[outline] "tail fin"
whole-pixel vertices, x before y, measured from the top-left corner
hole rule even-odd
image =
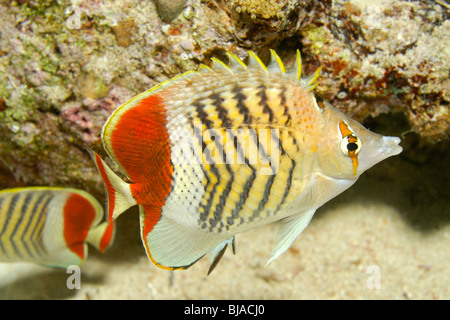
[[[98,170],[102,177],[106,189],[107,199],[107,216],[106,220],[110,222],[114,221],[117,217],[129,208],[137,204],[131,193],[130,185],[125,182],[112,171],[99,155],[89,148],[87,149],[95,163]]]
[[[111,246],[114,240],[115,234],[115,226],[114,222],[111,223],[103,222],[89,230],[88,235],[86,241],[98,249],[102,253]]]

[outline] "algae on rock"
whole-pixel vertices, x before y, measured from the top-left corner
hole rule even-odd
[[[122,1],[106,0],[87,1],[71,0],[0,1],[0,178],[0,188],[20,185],[53,185],[79,187],[103,197],[103,188],[95,168],[85,149],[89,146],[104,155],[100,139],[102,125],[115,108],[133,96],[182,72],[195,68],[201,63],[210,64],[210,57],[226,58],[225,51],[230,51],[245,60],[249,49],[258,53],[265,63],[269,60],[268,48],[276,49],[288,64],[294,60],[296,49],[301,48],[306,75],[322,64],[323,70],[317,91],[339,108],[360,120],[386,112],[403,112],[416,133],[433,141],[449,138],[449,109],[450,27],[448,8],[435,3],[389,1],[335,0],[275,1],[269,0],[249,1],[191,0],[184,3],[179,14],[168,22],[161,20],[154,1],[126,0]],[[259,9],[272,5],[270,13]]]

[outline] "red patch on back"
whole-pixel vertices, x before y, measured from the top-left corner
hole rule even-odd
[[[99,247],[100,251],[103,252],[107,249],[111,242],[113,234],[114,228],[114,224],[112,223],[110,223],[107,227],[101,239]]]
[[[66,201],[64,208],[64,231],[63,229],[64,238],[69,249],[76,254],[82,259],[84,259],[84,244],[89,230],[96,215],[96,211],[93,205],[86,199],[79,194],[73,193]]]
[[[150,232],[159,219],[163,205],[171,190],[172,171],[170,141],[166,128],[166,112],[161,97],[157,95],[152,95],[143,99],[135,106],[122,114],[111,134],[111,144],[115,156],[127,173],[132,182],[130,186],[132,193],[138,204],[146,204],[156,209],[146,213],[146,233]]]
[[[106,189],[108,198],[108,222],[112,222],[113,218],[112,219],[115,206],[115,190],[108,178],[107,174],[102,161],[100,157],[95,152],[95,162],[105,184]]]

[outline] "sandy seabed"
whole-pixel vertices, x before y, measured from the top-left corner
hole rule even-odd
[[[236,255],[229,250],[211,275],[206,275],[209,265],[207,256],[187,270],[171,272],[157,268],[148,261],[140,239],[137,210],[131,210],[118,218],[118,230],[113,247],[103,255],[90,248],[89,257],[81,269],[81,289],[67,289],[67,270],[53,269],[31,264],[0,264],[0,299],[450,299],[450,227],[449,172],[441,153],[420,162],[410,161],[411,157],[399,156],[385,161],[366,172],[354,186],[318,210],[311,223],[288,251],[265,268],[266,262],[277,239],[277,224],[236,235]]]

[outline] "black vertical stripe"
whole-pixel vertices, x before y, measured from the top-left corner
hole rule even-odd
[[[1,242],[1,237],[0,239],[0,248],[2,253],[3,251],[3,254],[7,256],[7,254],[2,241]],[[1,197],[3,198],[0,198],[0,213],[1,215],[3,203],[5,199],[5,198]],[[6,220],[8,220],[8,215],[9,211],[4,211],[7,213],[5,213],[7,217],[6,218],[5,223],[6,225]],[[6,207],[7,203],[7,201],[5,204]]]
[[[270,196],[270,192],[276,175],[274,172],[268,179],[265,186],[264,193],[263,197],[260,202],[257,209],[255,210],[253,214],[249,219],[251,221],[259,215],[259,214],[264,208],[268,201]]]
[[[204,144],[201,132],[201,129],[198,128],[194,126],[192,118],[191,121],[191,126],[193,129],[194,134],[198,141],[201,142],[202,148],[203,151],[206,147],[206,145]],[[210,182],[210,180],[206,170],[205,171],[203,164],[201,167],[203,174],[207,181],[206,184],[207,186]],[[200,158],[199,161],[203,162],[202,161],[201,156],[203,155],[199,154]],[[193,142],[193,149],[195,148],[194,141]],[[194,151],[195,153],[195,150]]]
[[[35,240],[30,243],[33,243],[40,252],[41,255],[47,252],[43,244],[43,232],[45,228],[45,221],[47,217],[48,213],[48,208],[49,204],[53,198],[53,196],[49,195],[48,196],[48,197],[45,201],[40,212],[37,213],[39,217],[37,222],[33,230],[33,240]],[[44,222],[41,221],[44,220]]]
[[[278,135],[272,135],[271,133],[271,138],[275,141],[281,154],[281,156],[285,155],[286,153],[282,145],[280,138],[281,134],[277,136]],[[272,153],[275,151],[271,150]],[[281,130],[283,130],[282,128]],[[278,132],[280,132],[279,130]]]
[[[281,207],[284,203],[288,195],[292,185],[293,172],[296,166],[296,162],[292,159],[291,160],[291,166],[289,170],[288,176],[285,189],[281,200],[278,206],[277,207],[276,211],[279,211]]]
[[[39,196],[33,206],[31,210],[32,213],[30,219],[28,219],[28,222],[25,228],[25,231],[23,235],[24,241],[25,243],[29,243],[35,250],[38,254],[38,255],[42,254],[42,250],[41,250],[39,245],[36,242],[34,238],[34,230],[36,227],[37,221],[39,220],[40,214],[39,209],[41,204],[46,196],[46,193],[40,193]],[[31,229],[31,225],[34,221],[35,222],[32,228]],[[32,256],[36,258],[36,254],[33,253]]]
[[[219,118],[222,122],[222,127],[226,128],[230,128],[232,127],[232,123],[230,119],[228,117],[228,110],[223,107],[223,104],[224,100],[220,95],[220,94],[215,93],[209,96],[209,98],[213,101],[212,104],[216,109]]]
[[[210,193],[207,204],[206,208],[209,215],[209,213],[211,209],[214,198],[217,191],[217,187],[221,184],[221,180],[222,178],[217,168],[212,161],[209,161],[210,165],[210,169],[213,174],[217,177],[217,183],[214,184],[213,188]],[[217,224],[220,221],[222,212],[223,211],[223,207],[219,201],[216,207],[212,217],[209,219],[210,228],[213,229]],[[223,147],[218,140],[219,139],[214,139],[214,142],[216,146],[216,148],[220,149],[221,154],[224,155],[223,148]],[[209,149],[208,152],[209,154]]]
[[[203,140],[201,129],[198,128],[194,126],[194,134],[200,144],[201,144],[203,153],[206,149],[207,151],[206,145]],[[200,215],[200,220],[205,222],[209,214],[209,208],[207,211],[207,204],[206,206],[201,203],[199,206],[203,208],[203,212]],[[204,185],[204,189],[206,193],[206,191],[210,183],[211,183],[208,172],[205,170],[204,165],[201,166],[203,173],[203,174],[206,179],[206,184]],[[208,155],[210,156],[209,153],[208,151]]]
[[[208,221],[211,229],[215,228],[222,219],[224,207],[234,181],[234,174],[230,167],[226,162],[226,151],[224,147],[218,139],[214,139],[214,143],[216,147],[221,154],[226,168],[230,176],[230,177],[224,190],[220,196],[218,201],[214,209],[213,216]],[[210,165],[210,170],[217,178],[217,182],[209,193],[206,205],[202,205],[203,211],[200,215],[200,220],[205,221],[210,214],[213,201],[216,194],[218,185],[220,185],[222,178],[216,166],[211,160],[212,160],[211,156],[202,139],[202,149],[209,154],[205,154]],[[214,106],[219,118],[222,122],[222,128],[228,128],[232,127],[232,123],[227,114],[227,110],[222,106],[224,99],[218,94],[214,93],[208,97],[212,101],[212,105]],[[199,101],[193,103],[196,109],[197,114],[200,121],[205,122],[206,127],[211,130],[214,126],[214,122],[208,118],[208,114],[204,109],[204,105]],[[197,136],[198,139],[203,138],[198,131]],[[209,182],[205,187],[205,192],[208,188]],[[219,231],[221,231],[221,227],[219,225]],[[226,137],[226,131],[225,133],[225,139]]]
[[[34,212],[33,210],[29,210],[29,216],[25,217],[30,205],[30,203],[34,197],[33,198],[33,193],[29,192],[25,200],[24,206],[22,208],[22,213],[27,223],[22,234],[21,235],[21,241],[24,245],[29,257],[35,257],[35,255],[31,250],[29,246],[29,244],[25,236],[26,235],[33,217]]]
[[[197,116],[200,120],[201,122],[205,124],[205,126],[209,129],[213,127],[213,121],[212,121],[208,119],[208,115],[205,111],[204,108],[205,106],[199,102],[196,102],[192,104],[196,109]]]
[[[234,182],[234,174],[231,169],[230,170],[229,164],[225,164],[226,167],[228,172],[230,172],[230,177],[224,190],[220,196],[218,204],[217,204],[215,209],[214,216],[215,220],[218,221],[222,219],[222,216],[225,204],[228,197],[231,191],[233,182]]]
[[[228,217],[227,220],[228,225],[233,225],[235,219],[239,218],[239,214],[243,207],[249,195],[249,193],[256,178],[256,170],[252,165],[248,164],[251,169],[252,169],[252,173],[245,183],[243,189],[242,193],[240,195],[239,202],[237,202],[235,207],[232,211],[232,213],[231,217]],[[247,158],[246,161],[248,162]]]
[[[18,219],[14,227],[14,229],[10,237],[10,241],[13,248],[17,256],[23,258],[23,256],[19,249],[18,249],[16,241],[14,239],[18,229],[20,227],[24,220],[28,206],[32,197],[31,191],[30,193],[29,191],[25,197],[25,200],[18,205],[20,205]],[[23,242],[23,238],[22,235],[19,239],[19,242]],[[24,194],[20,194],[23,198]]]
[[[236,107],[238,108],[240,115],[241,113],[244,117],[243,123],[245,124],[249,124],[252,122],[249,110],[245,104],[245,101],[247,98],[245,94],[243,94],[242,89],[240,86],[235,86],[232,90],[233,94],[234,92],[234,97],[233,97],[236,101]]]
[[[254,142],[257,148],[257,152],[270,163],[270,158],[267,154],[266,150],[264,148],[260,143],[259,138],[259,131],[257,134],[256,131],[252,129],[250,131],[254,139]],[[265,130],[270,130],[266,128]]]
[[[217,190],[217,187],[220,183],[221,178],[219,172],[217,168],[214,164],[209,150],[203,140],[202,132],[197,128],[194,127],[194,133],[197,138],[200,143],[201,141],[202,148],[202,152],[204,152],[210,167],[210,171],[215,175],[217,179],[217,183],[212,186],[212,190],[209,192],[209,196],[206,200],[206,204],[201,203],[200,206],[203,210],[200,214],[200,221],[205,222],[210,213],[214,196]],[[211,182],[208,176],[209,172],[204,169],[204,165],[202,165],[202,169],[205,177],[207,177],[207,182],[205,186],[204,185],[205,194]],[[207,113],[202,113],[203,118],[202,123],[205,121],[205,123],[209,122],[213,123],[207,118]],[[215,226],[217,222],[212,217],[209,221],[211,227]]]
[[[3,241],[1,241],[1,239],[5,233],[8,229],[11,218],[18,200],[19,200],[20,194],[15,194],[12,199],[7,210],[5,223],[0,234],[0,247],[1,245],[2,250],[7,257],[9,257],[8,253],[7,253],[5,248],[3,245]],[[5,241],[9,241],[12,239],[7,239]]]
[[[286,103],[287,103],[286,94],[286,88],[283,86],[282,86],[279,94],[281,107],[282,106],[284,106],[284,109],[283,116],[286,116],[286,120],[284,124],[286,126],[290,125],[290,123],[292,119],[290,114],[289,109]]]
[[[248,161],[246,158],[244,151],[243,151],[240,143],[238,139],[238,137],[235,137],[237,136],[233,134],[232,141],[233,139],[234,148],[237,152],[237,158],[239,158],[244,159],[244,163],[248,163]],[[238,130],[243,130],[242,128],[238,128]]]
[[[216,138],[215,142],[216,146],[220,150],[222,154],[225,167],[227,171],[230,176],[225,188],[219,198],[219,200],[216,205],[215,210],[213,214],[214,218],[215,219],[211,218],[210,221],[211,226],[214,227],[218,222],[222,220],[223,211],[225,206],[226,201],[230,192],[231,192],[232,185],[234,181],[234,173],[231,169],[229,164],[226,163],[227,155],[223,145],[222,146]],[[227,138],[226,135],[226,130],[225,133],[225,139]],[[221,227],[219,227],[219,232],[221,231]],[[222,139],[224,142],[225,143],[224,139]]]
[[[244,160],[244,164],[248,165],[252,172],[250,176],[244,184],[242,193],[240,195],[239,199],[231,213],[231,216],[227,218],[227,225],[228,223],[227,229],[234,224],[234,220],[241,218],[239,214],[243,208],[248,197],[251,189],[256,178],[257,170],[250,164],[248,159],[245,155],[245,151],[243,151],[241,144],[237,138],[238,137],[233,137],[234,144],[237,151],[242,157]],[[239,223],[244,223],[242,216]]]
[[[273,121],[274,116],[272,111],[268,104],[267,99],[266,91],[267,87],[263,84],[262,84],[257,88],[261,90],[257,93],[258,98],[259,96],[261,100],[259,102],[260,106],[264,107],[263,108],[263,112],[269,115],[269,123],[272,123]]]
[[[263,145],[260,144],[259,135],[259,131],[258,134],[255,134],[254,130],[251,130],[256,145],[258,149],[258,153],[270,163],[271,163],[271,158],[268,154],[266,150],[264,149]],[[270,137],[269,139],[274,141],[278,147],[278,150],[271,150],[271,152],[272,156],[274,152],[276,152],[280,151],[282,156],[286,153],[285,152],[281,144],[281,142],[279,138],[276,134],[272,134],[272,129],[266,129],[269,133],[270,130]],[[272,146],[272,142],[268,142],[268,143],[267,147]]]

